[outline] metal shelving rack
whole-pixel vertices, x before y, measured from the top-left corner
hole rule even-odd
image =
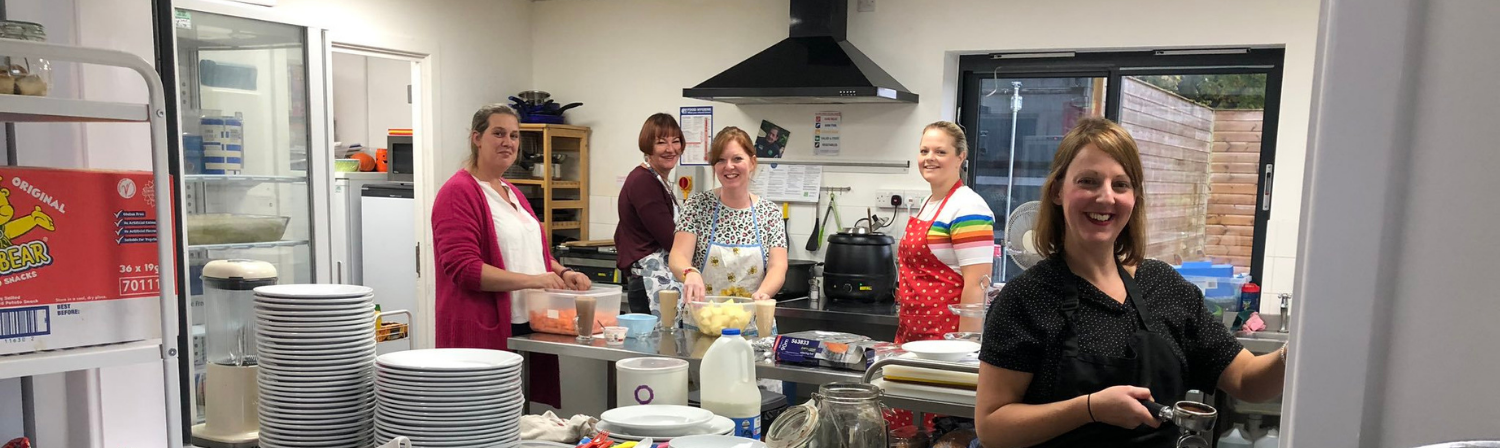
[[[175,230],[171,226],[174,205],[182,201],[178,191],[171,201],[157,201],[159,278],[162,289],[160,296],[160,339],[45,351],[18,355],[0,356],[0,379],[31,376],[159,361],[163,371],[166,430],[169,447],[182,446],[177,336],[178,300],[171,285],[175,285]],[[0,96],[0,122],[120,122],[149,123],[152,147],[152,161],[155,185],[173,185],[169,170],[170,149],[167,143],[166,114],[163,86],[154,66],[139,57],[120,51],[0,39],[0,54],[15,57],[31,57],[126,68],[140,75],[148,86],[149,104],[137,104],[9,95]]]

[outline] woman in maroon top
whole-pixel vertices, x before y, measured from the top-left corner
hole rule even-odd
[[[659,314],[657,292],[668,289],[681,289],[668,267],[667,256],[672,247],[676,218],[681,202],[671,184],[670,173],[677,163],[683,147],[684,135],[676,120],[670,114],[658,113],[646,119],[639,136],[638,145],[646,160],[629,173],[622,187],[618,203],[619,222],[614,237],[617,252],[617,267],[628,275],[627,294],[631,312]]]

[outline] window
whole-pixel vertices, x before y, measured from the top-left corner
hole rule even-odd
[[[1167,50],[1124,52],[972,55],[961,58],[960,122],[967,131],[974,154],[965,180],[988,201],[1001,226],[996,232],[997,244],[1003,244],[1010,213],[1027,202],[1042,200],[1041,187],[1061,138],[1081,117],[1102,116],[1118,122],[1133,135],[1140,150],[1145,176],[1145,212],[1148,217],[1148,256],[1173,264],[1200,261],[1232,265],[1235,272],[1261,277],[1265,227],[1268,222],[1283,49],[1234,49],[1230,50]],[[1008,280],[1024,270],[1009,256],[995,267],[995,277]]]

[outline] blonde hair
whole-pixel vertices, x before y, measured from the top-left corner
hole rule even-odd
[[[1070,165],[1084,147],[1091,145],[1120,163],[1130,180],[1135,197],[1135,204],[1130,217],[1114,244],[1114,254],[1121,263],[1128,265],[1137,265],[1144,260],[1146,243],[1145,214],[1146,207],[1143,184],[1143,169],[1136,143],[1127,131],[1117,124],[1104,118],[1092,117],[1083,119],[1063,137],[1051,165],[1051,170],[1043,185],[1044,199],[1034,228],[1037,248],[1041,256],[1048,257],[1063,253],[1064,247],[1065,223],[1062,206],[1051,200],[1059,195],[1062,183]]]
[[[967,152],[968,148],[965,131],[957,124],[949,121],[937,121],[926,126],[923,131],[924,135],[927,131],[936,129],[944,132],[953,139],[956,155],[962,156]]]
[[[471,133],[469,137],[470,148],[470,152],[463,165],[469,169],[474,169],[478,162],[478,147],[473,141],[473,137],[474,133],[484,134],[488,129],[490,117],[497,114],[511,116],[516,118],[519,123],[521,117],[515,110],[508,106],[503,104],[496,103],[487,105],[479,109],[473,116],[471,122]]]

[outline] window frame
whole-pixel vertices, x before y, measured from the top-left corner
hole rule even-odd
[[[1265,103],[1260,153],[1250,272],[1253,281],[1263,282],[1267,236],[1275,177],[1274,170],[1280,114],[1285,48],[1278,46],[1211,48],[1174,48],[1122,51],[1086,51],[1002,52],[959,56],[958,122],[966,130],[977,129],[979,101],[984,94],[980,88],[983,80],[989,78],[1046,78],[1105,77],[1105,118],[1118,122],[1121,108],[1123,78],[1129,76],[1241,74],[1266,74]],[[978,170],[965,170],[963,180],[973,185]],[[977,147],[978,133],[970,131],[966,133],[970,147]],[[997,225],[1003,228],[1009,211],[997,215]]]

